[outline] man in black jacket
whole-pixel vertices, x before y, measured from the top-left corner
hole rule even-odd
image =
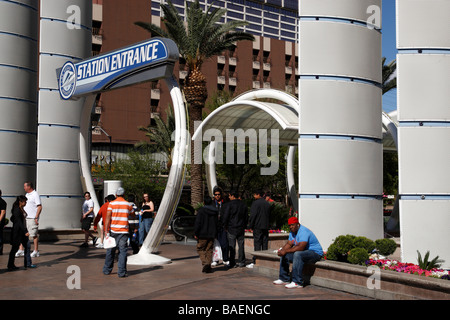
[[[229,194],[230,202],[226,203],[224,210],[223,226],[227,233],[228,238],[230,266],[228,267],[245,267],[245,254],[244,249],[245,233],[245,229],[247,225],[248,217],[248,209],[245,203],[241,200],[239,198],[238,192],[232,190]],[[236,251],[236,240],[239,248],[238,255],[238,264],[236,265],[235,255]]]
[[[199,255],[200,259],[202,263],[202,272],[207,273],[213,272],[211,267],[214,244],[214,240],[217,236],[218,226],[218,209],[213,205],[210,197],[205,197],[204,202],[205,206],[204,206],[198,210],[197,216],[195,221],[194,238],[197,239],[197,251]]]
[[[270,205],[264,198],[264,194],[261,189],[254,192],[253,196],[255,200],[252,204],[250,210],[249,227],[253,230],[254,244],[254,251],[268,250],[269,225]]]

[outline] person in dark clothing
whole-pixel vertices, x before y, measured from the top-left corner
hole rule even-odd
[[[245,254],[244,250],[245,230],[248,220],[248,209],[245,203],[239,199],[239,194],[235,191],[231,191],[229,195],[231,201],[227,203],[224,208],[223,222],[223,226],[227,233],[229,248],[229,260],[230,262],[229,267],[245,267]],[[237,265],[235,260],[236,248],[236,241],[238,244],[238,256]]]
[[[200,259],[202,263],[202,272],[207,273],[213,272],[211,267],[214,244],[214,240],[217,236],[218,228],[218,210],[212,202],[211,198],[207,197],[204,200],[205,206],[199,209],[196,217],[194,231],[194,237],[197,241],[197,251],[199,255]]]
[[[269,225],[270,205],[264,198],[264,194],[261,189],[254,192],[253,196],[255,200],[252,204],[250,210],[249,224],[249,228],[253,230],[254,246],[254,251],[268,250]]]
[[[3,231],[4,227],[6,224],[6,213],[7,203],[2,198],[2,192],[0,189],[0,255],[4,254],[3,253]]]
[[[229,249],[227,233],[224,229],[223,224],[223,216],[225,203],[223,195],[223,191],[220,187],[216,186],[213,190],[214,198],[214,204],[218,210],[218,219],[219,219],[217,240],[220,244],[222,253],[222,260],[225,265],[229,265]]]
[[[25,218],[26,213],[23,209],[27,202],[27,198],[24,196],[18,196],[16,200],[13,205],[11,212],[12,212],[11,220],[13,223],[11,234],[11,250],[9,256],[7,268],[10,272],[19,268],[14,265],[15,255],[18,250],[21,244],[24,248],[25,252],[24,257],[24,264],[25,268],[35,268],[36,266],[31,264],[30,248],[29,239],[29,233],[27,229]]]

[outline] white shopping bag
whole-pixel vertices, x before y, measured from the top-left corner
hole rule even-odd
[[[222,256],[222,252],[220,244],[218,240],[216,238],[214,242],[213,259],[212,257],[213,262],[218,262],[218,261],[223,259]]]
[[[107,236],[104,240],[103,247],[105,249],[115,248],[116,247],[116,243],[115,238],[111,236]]]

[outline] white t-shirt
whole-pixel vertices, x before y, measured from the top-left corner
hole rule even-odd
[[[83,214],[84,214],[89,211],[90,208],[94,208],[94,203],[92,199],[88,199],[90,200],[85,200],[83,204],[82,209]],[[94,217],[94,215],[93,210],[91,213],[86,216],[88,217]]]
[[[37,211],[37,207],[42,204],[41,203],[40,197],[36,190],[34,190],[31,192],[26,194],[27,202],[24,208],[24,209],[27,214],[26,218],[30,219],[34,219],[36,217]]]

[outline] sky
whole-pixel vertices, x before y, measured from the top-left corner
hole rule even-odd
[[[396,45],[396,35],[395,12],[395,0],[383,0],[382,3],[382,56],[386,58],[386,64],[397,58],[396,57],[397,52]],[[392,111],[397,109],[397,91],[398,90],[394,89],[384,94],[382,101],[383,107],[383,111],[388,113]]]

